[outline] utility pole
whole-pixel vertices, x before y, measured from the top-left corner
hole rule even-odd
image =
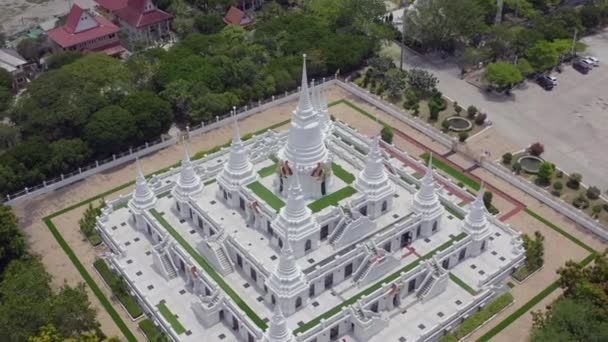
[[[577,32],[577,28],[574,28],[574,32],[572,44],[571,53],[574,55],[572,56],[576,56],[576,48]]]
[[[404,49],[405,41],[404,36],[405,38],[405,16],[407,7],[404,7],[402,17],[402,24],[401,41],[400,68],[401,71],[403,71],[403,62],[405,55]]]

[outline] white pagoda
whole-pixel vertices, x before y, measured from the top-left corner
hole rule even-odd
[[[421,231],[420,235],[423,237],[428,237],[437,231],[440,227],[442,217],[445,210],[443,205],[442,205],[436,192],[436,184],[434,180],[434,175],[432,165],[432,154],[429,159],[426,173],[420,183],[420,187],[414,196],[412,203],[412,210],[417,213],[421,214]]]

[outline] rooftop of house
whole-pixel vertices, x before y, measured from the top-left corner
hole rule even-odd
[[[164,11],[159,9],[153,4],[151,0],[127,0],[125,6],[111,11],[118,17],[127,22],[130,26],[139,28],[151,25],[171,19],[172,15]],[[110,2],[110,0],[101,0],[104,1]]]
[[[23,65],[29,63],[22,57],[21,57],[17,51],[13,49],[8,49],[2,48],[0,51],[0,67],[12,73],[19,69],[19,67]]]
[[[110,12],[114,12],[115,11],[123,8],[127,6],[127,1],[129,0],[95,0],[98,6]]]
[[[243,11],[237,7],[231,6],[226,14],[223,19],[226,24],[231,25],[239,25],[245,27],[254,24],[255,20],[250,17]]]
[[[90,13],[74,3],[67,17],[64,25],[48,31],[48,36],[57,44],[64,48],[70,47],[79,44],[109,35],[120,31],[119,27],[115,25],[107,19],[99,15]]]

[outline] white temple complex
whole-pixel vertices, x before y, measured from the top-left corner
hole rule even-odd
[[[234,118],[234,137],[230,147],[192,161],[185,146],[181,165],[147,180],[139,171],[134,192],[109,203],[98,220],[97,228],[112,253],[106,258],[113,270],[124,277],[131,291],[154,322],[174,341],[318,342],[339,341],[436,341],[505,290],[502,280],[525,261],[520,234],[487,213],[480,195],[475,198],[453,185],[453,194],[440,185],[450,181],[434,173],[431,161],[426,165],[380,140],[379,134],[368,138],[340,122],[331,121],[322,85],[309,86],[304,62],[301,92],[287,132],[268,131],[245,141],[241,139],[236,114]],[[395,153],[427,170],[419,180],[413,170],[394,157]]]

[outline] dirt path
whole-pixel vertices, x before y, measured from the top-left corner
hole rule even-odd
[[[506,194],[503,198],[495,195],[495,205],[504,213],[511,213],[506,221],[518,229],[530,234],[539,229],[546,238],[546,267],[523,285],[515,286],[514,293],[517,303],[478,332],[478,336],[489,329],[556,279],[555,270],[569,259],[579,260],[587,255],[584,250],[521,211],[516,211],[512,200],[520,201],[578,238],[597,249],[604,249],[605,245],[585,232],[577,229],[571,221],[501,180],[481,169],[475,169],[471,174],[484,180]],[[45,216],[78,202],[133,180],[136,173],[134,162],[107,172],[90,177],[83,181],[17,206],[16,211],[27,234],[33,252],[41,255],[46,268],[54,277],[54,284],[58,286],[64,282],[72,285],[84,281],[41,220]],[[443,155],[449,152],[446,148],[398,120],[339,88],[335,87],[326,92],[329,102],[345,99],[392,125],[405,134],[395,135],[394,144],[411,155],[418,156],[428,147]],[[75,253],[109,298],[110,294],[92,268],[92,261],[104,252],[103,248],[93,249],[79,232],[77,222],[85,208],[81,207],[56,218],[54,222]],[[241,134],[253,132],[288,119],[297,102],[293,101],[240,121]],[[339,104],[330,108],[330,112],[366,135],[376,134],[381,126],[345,104]],[[181,146],[173,146],[141,159],[143,173],[149,173],[175,163],[182,158],[183,150]],[[191,153],[225,143],[232,137],[232,128],[227,126],[191,139],[188,143]],[[120,335],[119,330],[95,297],[91,294],[90,300],[98,310],[98,315],[103,331],[110,335]],[[505,330],[505,335],[517,340],[525,340],[530,315],[526,315]],[[122,309],[117,305],[117,310],[134,333],[138,331]],[[114,198],[132,191],[128,188],[109,196]],[[468,167],[459,157],[451,157],[462,168]],[[479,138],[479,144],[486,144],[488,138]],[[471,148],[480,148],[474,144]]]

